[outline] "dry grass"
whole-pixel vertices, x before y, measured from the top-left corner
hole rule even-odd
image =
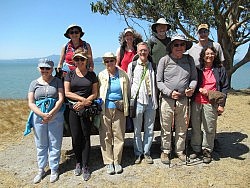
[[[24,131],[25,125],[28,117],[29,111],[28,105],[27,104],[27,100],[0,100],[0,112],[1,110],[0,117],[0,132],[1,138],[0,136],[0,141],[4,146],[8,143],[10,144],[19,140],[22,138],[22,131]]]

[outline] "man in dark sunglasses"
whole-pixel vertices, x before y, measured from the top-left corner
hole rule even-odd
[[[194,44],[190,50],[188,52],[194,59],[196,67],[200,68],[200,60],[199,62],[200,53],[204,47],[211,46],[215,47],[216,51],[218,52],[218,56],[219,56],[221,62],[225,61],[222,49],[220,44],[209,39],[209,35],[210,33],[208,24],[200,24],[198,27],[197,32],[198,40],[199,40],[197,44]]]

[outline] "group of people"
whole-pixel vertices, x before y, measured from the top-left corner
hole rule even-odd
[[[31,82],[28,95],[28,103],[31,111],[27,125],[34,130],[37,153],[38,167],[38,173],[34,179],[34,183],[39,183],[45,175],[45,170],[48,160],[51,171],[50,182],[56,182],[60,176],[58,172],[63,131],[63,117],[64,97],[68,100],[69,116],[69,123],[72,139],[72,144],[76,160],[74,172],[76,176],[81,175],[86,182],[91,176],[89,162],[91,145],[90,140],[90,132],[93,121],[92,117],[83,117],[82,113],[92,105],[94,100],[98,97],[102,99],[101,112],[97,116],[100,121],[99,134],[102,156],[108,174],[122,173],[123,169],[121,164],[127,120],[132,119],[134,127],[134,146],[135,164],[139,164],[143,160],[149,164],[154,164],[150,151],[154,136],[154,127],[157,111],[159,112],[161,128],[161,162],[169,165],[173,152],[183,163],[186,159],[185,144],[190,118],[192,125],[192,130],[190,158],[203,157],[203,163],[210,163],[212,159],[211,154],[213,150],[218,115],[223,114],[228,86],[227,74],[222,64],[224,60],[222,49],[219,44],[208,40],[209,28],[207,24],[202,24],[198,27],[197,34],[200,42],[194,45],[182,35],[177,34],[169,38],[166,32],[172,27],[163,17],[152,25],[152,37],[148,42],[143,41],[141,35],[131,28],[126,28],[119,37],[121,46],[117,50],[116,54],[107,51],[102,57],[105,69],[97,75],[95,74],[91,46],[80,38],[85,34],[81,27],[77,25],[70,25],[64,35],[71,40],[62,48],[60,60],[57,67],[58,71],[62,70],[64,74],[64,81],[52,76],[54,62],[44,58],[38,65],[38,69],[41,74],[39,78]],[[222,99],[212,103],[211,97],[216,91],[222,95]],[[131,108],[135,111],[132,117]],[[142,137],[142,128],[144,132]]]

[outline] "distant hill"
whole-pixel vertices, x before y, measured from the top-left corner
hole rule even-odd
[[[53,60],[57,65],[58,61],[59,63],[60,55],[50,55],[50,56],[38,58],[34,58],[20,59],[0,59],[0,63],[5,62],[13,62],[13,61],[22,63],[23,62],[32,62],[32,63],[36,62],[40,59],[43,58],[47,58]],[[95,58],[93,59],[95,63],[96,62],[102,62],[102,58],[100,57]]]

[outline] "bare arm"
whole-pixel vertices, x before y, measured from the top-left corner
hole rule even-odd
[[[119,47],[116,52],[116,66],[120,67],[120,62],[121,64],[120,59],[120,47]]]
[[[94,65],[92,51],[90,44],[87,43],[88,53],[88,62],[90,66],[90,69],[88,70],[93,71],[94,69]]]
[[[64,60],[65,60],[65,46],[62,47],[60,58],[59,61],[57,68],[62,68]]]

